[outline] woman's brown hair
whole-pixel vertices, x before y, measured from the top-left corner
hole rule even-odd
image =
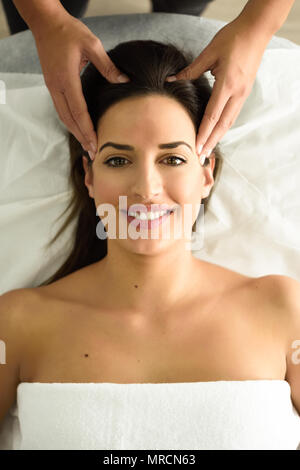
[[[92,63],[88,64],[81,76],[82,89],[93,125],[96,130],[99,120],[108,108],[114,104],[124,99],[136,96],[143,96],[157,94],[173,98],[183,106],[188,113],[194,125],[196,135],[212,91],[207,78],[202,76],[194,80],[181,80],[167,83],[166,78],[177,73],[193,61],[192,53],[184,53],[172,44],[166,44],[150,40],[135,40],[119,44],[107,53],[118,69],[130,78],[130,82],[119,84],[108,82],[101,74]],[[82,162],[82,156],[86,156],[88,160],[88,166],[92,166],[92,161],[74,136],[69,132],[69,143],[71,162],[71,169],[69,177],[69,183],[73,192],[70,202],[60,217],[70,210],[70,212],[60,229],[47,246],[51,245],[65,230],[76,217],[77,221],[71,253],[59,269],[49,278],[40,285],[47,285],[75,271],[100,260],[107,255],[107,239],[102,240],[96,236],[96,227],[99,221],[96,215],[95,201],[89,196],[85,183],[85,173]],[[222,163],[221,155],[217,147],[214,149],[215,163],[213,175],[215,182]],[[204,214],[212,191],[209,196],[202,200],[204,207]],[[206,159],[204,165],[210,162]]]

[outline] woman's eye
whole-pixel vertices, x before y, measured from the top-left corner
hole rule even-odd
[[[183,163],[187,163],[185,162],[187,161],[182,158],[175,156],[170,156],[166,157],[167,161],[169,159],[175,159],[181,161]],[[176,164],[174,165],[170,165],[173,166],[181,166],[181,164]]]
[[[122,167],[125,165],[115,164],[111,164],[112,161],[118,161],[118,162],[126,160],[128,163],[128,160],[122,157],[112,157],[103,163],[106,165],[110,167]],[[181,166],[181,164],[186,163],[186,162],[187,161],[182,158],[175,156],[169,156],[164,159],[165,160],[176,160],[181,162],[182,163],[171,164],[168,166]],[[125,166],[127,166],[126,164]]]
[[[112,161],[116,161],[115,160],[119,161],[126,160],[125,158],[121,157],[111,157],[113,158],[109,158],[106,162],[105,160],[104,164],[110,167],[116,167],[123,166],[118,164],[117,165],[113,165],[109,163]]]

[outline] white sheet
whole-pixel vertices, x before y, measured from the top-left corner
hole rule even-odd
[[[196,253],[197,257],[219,264],[250,276],[260,276],[272,273],[287,275],[300,281],[300,265],[299,261],[300,247],[300,194],[299,190],[300,168],[300,47],[296,50],[272,50],[266,51],[253,88],[234,126],[222,139],[221,144],[225,162],[219,183],[211,199],[205,222],[205,245],[203,250]]]

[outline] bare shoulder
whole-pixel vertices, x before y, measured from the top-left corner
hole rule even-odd
[[[27,312],[27,307],[32,301],[32,294],[31,290],[25,289],[16,289],[0,295],[0,339],[1,343],[0,368],[0,422],[16,398],[16,393],[17,387],[20,381],[20,376],[21,360],[25,347],[25,345],[28,341],[27,336],[30,329]]]
[[[273,274],[251,279],[251,284],[254,289],[263,295],[258,297],[258,298],[263,300],[269,314],[278,321],[279,321],[282,328],[282,339],[288,344],[291,334],[300,318],[300,282],[288,276],[275,274]]]
[[[9,291],[5,293],[0,296],[0,321],[8,326],[10,325],[12,326],[18,324],[21,317],[23,311],[26,310],[26,304],[31,301],[33,296],[32,289],[16,289]]]
[[[26,337],[30,335],[30,325],[34,323],[33,319],[39,295],[35,291],[34,289],[21,288],[23,289],[15,289],[5,293],[0,296],[0,326],[1,336],[3,336],[4,330],[10,338],[9,344],[15,348],[23,348]]]
[[[285,379],[290,384],[291,390],[292,402],[300,415],[300,282],[288,276],[280,275],[267,276],[266,282],[269,286],[273,295],[273,300],[281,309],[284,320],[284,328],[283,333],[286,343],[286,375]]]
[[[23,324],[22,311],[24,310],[25,298],[29,296],[26,289],[15,289],[5,293],[0,296],[0,326],[1,338],[8,346],[9,344],[10,351],[16,351],[17,347],[18,340],[20,340],[20,330]]]
[[[293,332],[299,319],[300,302],[300,283],[296,280],[287,276],[274,274],[257,277],[251,277],[229,270],[230,278],[229,287],[226,292],[233,298],[237,299],[238,305],[248,306],[246,311],[251,315],[251,318],[256,320],[259,327],[271,332],[274,340],[278,340],[278,347],[282,348],[283,352],[287,350],[291,332]],[[237,296],[232,295],[236,292]]]
[[[39,333],[44,322],[45,323],[47,309],[43,308],[45,295],[37,288],[23,288],[12,290],[5,293],[0,296],[0,326],[1,336],[2,338],[4,330],[9,338],[9,344],[12,351],[13,347],[16,355],[23,357],[23,352],[27,350],[29,346],[33,344],[34,339],[37,335],[33,333]]]
[[[34,313],[36,305],[41,298],[40,292],[35,288],[22,288],[9,291],[5,293],[0,296],[0,315],[1,321],[5,322],[7,325],[11,325],[15,327],[18,325],[20,329],[24,325],[24,321],[30,320],[30,314]]]
[[[299,320],[300,306],[300,282],[297,280],[288,276],[274,274],[272,275],[268,275],[257,279],[257,282],[260,283],[272,303],[282,309],[282,313],[286,320],[287,327],[291,327],[293,330],[293,326],[296,325]]]
[[[56,320],[57,316],[51,307],[52,298],[48,293],[48,289],[40,288],[24,288],[10,291],[0,296],[0,338],[6,346],[6,350],[7,360],[9,364],[2,372],[2,380],[6,381],[22,382],[26,376],[24,373],[28,364],[34,363],[34,359],[39,356],[40,345],[56,331]],[[3,373],[11,374],[4,379]]]

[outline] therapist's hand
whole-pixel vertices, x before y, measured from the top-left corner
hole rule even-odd
[[[128,77],[118,78],[122,74],[107,55],[101,42],[83,23],[66,12],[57,18],[51,18],[47,24],[32,31],[34,36],[45,81],[50,93],[59,116],[68,129],[82,145],[85,150],[95,152],[97,144],[97,136],[92,123],[83,94],[80,77],[80,73],[90,60],[108,81],[114,83],[129,81]]]
[[[174,76],[178,80],[192,80],[197,78],[208,70],[215,78],[212,94],[206,108],[196,139],[196,145],[198,156],[208,156],[227,131],[234,123],[243,105],[251,90],[265,49],[271,37],[261,32],[247,27],[241,20],[237,19],[222,28],[196,59],[187,67]],[[169,76],[166,81],[172,81]]]

